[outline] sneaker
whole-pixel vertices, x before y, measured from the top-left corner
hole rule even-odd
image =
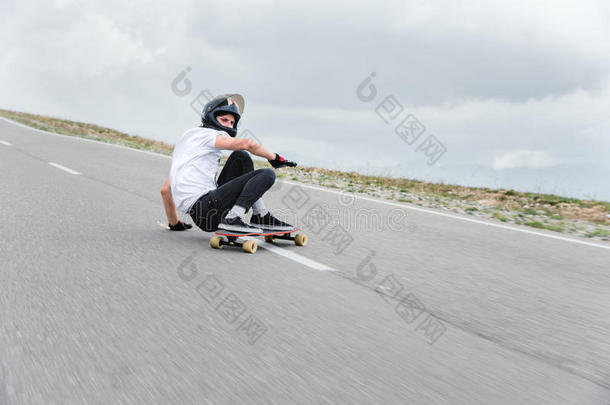
[[[250,222],[251,225],[261,228],[264,230],[272,230],[281,231],[294,230],[295,227],[280,220],[276,218],[269,212],[264,216],[256,215],[252,215]]]
[[[219,225],[219,229],[235,232],[248,233],[262,233],[263,230],[261,228],[247,224],[239,217],[227,218],[226,217],[222,219]]]

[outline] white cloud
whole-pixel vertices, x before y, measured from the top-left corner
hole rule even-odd
[[[246,96],[245,125],[274,150],[314,165],[468,183],[476,166],[488,169],[553,167],[559,163],[571,165],[575,184],[584,184],[578,176],[598,172],[585,166],[597,165],[610,171],[610,122],[607,113],[610,102],[610,25],[610,3],[603,1],[509,1],[387,0],[374,3],[308,2],[264,2],[202,3],[196,0],[156,1],[5,0],[0,2],[0,84],[0,108],[9,108],[93,122],[174,143],[186,128],[197,124],[198,116],[189,105],[200,90],[207,88],[216,93],[238,91]],[[436,166],[428,167],[424,156],[402,141],[373,111],[382,98],[393,93],[409,113],[416,115],[448,149]],[[356,86],[372,71],[378,72],[374,83],[380,93],[375,101],[363,104],[356,96]],[[170,90],[171,81],[189,65],[193,92],[182,98]],[[566,179],[550,175],[543,187],[566,183]]]
[[[505,169],[520,168],[540,169],[555,166],[560,163],[558,160],[551,157],[549,153],[545,151],[525,150],[517,150],[513,151],[507,152],[499,156],[494,159],[494,169],[499,170]]]

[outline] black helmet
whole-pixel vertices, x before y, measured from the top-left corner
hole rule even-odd
[[[202,126],[227,132],[231,137],[235,137],[237,133],[237,125],[243,112],[244,104],[244,100],[242,96],[238,94],[224,94],[216,97],[206,104],[202,112]],[[232,114],[235,118],[235,123],[234,128],[225,127],[218,122],[217,116],[228,113]]]

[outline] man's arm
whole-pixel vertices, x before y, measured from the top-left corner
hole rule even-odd
[[[279,168],[288,166],[291,167],[296,167],[297,163],[284,159],[283,157],[276,153],[271,152],[262,145],[250,139],[238,138],[229,138],[221,136],[217,136],[215,143],[215,147],[220,149],[237,150],[245,150],[253,154],[267,159],[274,168]]]
[[[179,222],[174,201],[171,192],[171,187],[169,181],[170,180],[166,180],[161,189],[161,193],[166,214],[168,221],[169,228],[172,230],[180,230],[189,229],[193,226],[180,221]]]
[[[268,160],[274,160],[276,157],[276,153],[270,152],[267,148],[253,140],[244,138],[229,138],[221,136],[217,136],[215,144],[215,147],[220,149],[235,150],[245,150],[257,156],[263,157]]]

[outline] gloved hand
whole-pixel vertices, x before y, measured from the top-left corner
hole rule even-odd
[[[276,154],[276,158],[272,160],[268,160],[271,165],[275,168],[279,168],[287,166],[290,167],[296,167],[298,163],[291,161],[289,161],[285,159],[277,153]]]
[[[185,230],[193,228],[192,227],[192,225],[190,224],[185,223],[181,221],[179,221],[174,225],[169,225],[169,229],[173,231],[181,231]]]

